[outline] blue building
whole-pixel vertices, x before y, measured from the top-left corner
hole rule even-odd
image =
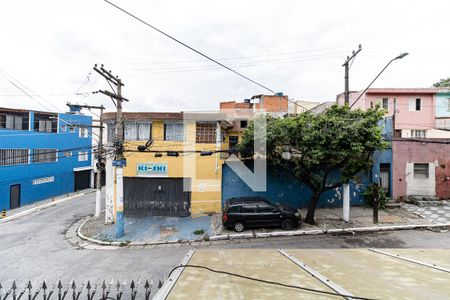
[[[14,109],[0,108],[0,210],[15,208],[51,197],[90,187],[93,181],[92,150],[92,117],[82,115],[75,111],[68,113],[55,113]]]

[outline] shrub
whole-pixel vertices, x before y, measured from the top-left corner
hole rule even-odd
[[[374,199],[374,195],[378,195],[379,204],[378,208],[385,209],[386,207],[386,203],[387,201],[385,193],[383,189],[380,185],[372,183],[373,184],[369,184],[363,194],[364,199],[366,200],[369,206],[373,207]]]

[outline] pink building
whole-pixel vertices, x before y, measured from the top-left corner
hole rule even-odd
[[[435,125],[438,123],[436,97],[439,90],[432,88],[374,88],[361,95],[362,91],[350,92],[350,105],[354,104],[352,109],[368,109],[379,105],[387,110],[386,116],[392,116],[393,124],[392,151],[392,167],[389,180],[392,185],[392,199],[401,199],[412,195],[419,196],[436,197],[440,199],[450,199],[450,131],[438,129],[442,127]],[[340,105],[344,105],[344,94],[339,94],[336,101]],[[355,100],[360,97],[356,104]]]

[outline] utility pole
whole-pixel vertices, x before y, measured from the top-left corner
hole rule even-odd
[[[102,167],[103,147],[103,110],[105,109],[103,105],[99,106],[73,104],[68,102],[66,106],[77,108],[79,109],[84,108],[91,110],[92,109],[100,109],[99,126],[90,126],[94,128],[99,128],[100,132],[99,131],[99,136],[97,154],[97,167],[96,190],[96,200],[95,213],[95,217],[99,217],[101,209],[101,178],[102,170],[101,165]]]
[[[360,51],[362,50],[362,48],[361,44],[360,44],[357,51],[353,50],[351,56],[347,56],[347,58],[343,65],[342,65],[345,69],[345,89],[344,96],[345,104],[349,105],[349,70],[351,65],[349,65]]]
[[[116,237],[121,238],[124,234],[124,212],[123,189],[123,168],[126,164],[123,154],[124,133],[123,130],[122,103],[124,101],[130,101],[121,95],[123,83],[117,76],[113,76],[110,71],[106,70],[102,64],[99,69],[96,64],[93,69],[103,77],[105,78],[113,91],[111,92],[104,90],[99,90],[98,92],[110,97],[117,109],[116,116],[116,122],[114,146],[115,150],[115,156],[113,164],[115,170],[116,184],[116,228]],[[113,85],[115,86],[116,90],[114,90]]]

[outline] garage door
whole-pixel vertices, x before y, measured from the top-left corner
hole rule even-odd
[[[189,180],[188,184],[190,185],[190,180],[181,178],[150,178],[124,177],[124,202],[125,214],[130,215],[143,215],[166,216],[190,216],[190,209],[191,193],[183,191],[183,180]]]
[[[75,177],[74,184],[74,191],[77,191],[85,189],[90,188],[91,170],[87,170],[83,171],[78,171],[74,172]]]

